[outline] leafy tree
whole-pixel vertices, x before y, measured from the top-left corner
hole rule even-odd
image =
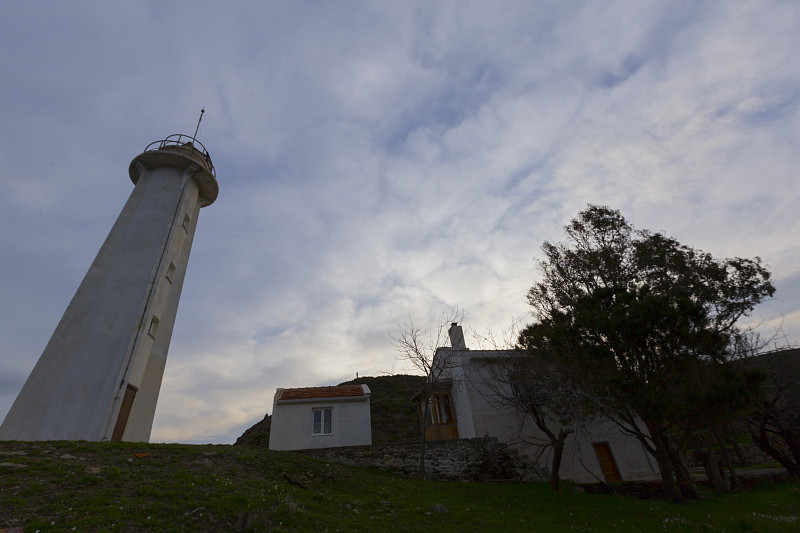
[[[730,364],[741,332],[737,321],[775,291],[768,272],[759,259],[718,259],[661,234],[633,228],[617,210],[591,204],[565,227],[567,243],[543,243],[544,260],[537,262],[543,278],[527,292],[535,321],[520,334],[520,344],[531,353],[550,358],[571,371],[580,370],[582,385],[605,414],[640,441],[656,457],[662,477],[672,498],[677,501],[699,496],[672,433],[679,425],[702,418],[702,412],[719,401],[737,391],[740,399],[757,394],[758,375],[730,371]],[[727,409],[723,416],[732,416],[733,409]]]

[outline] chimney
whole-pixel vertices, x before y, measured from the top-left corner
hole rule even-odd
[[[466,350],[467,348],[464,339],[463,331],[461,327],[457,323],[453,322],[450,327],[448,331],[451,343],[452,348],[458,350]]]

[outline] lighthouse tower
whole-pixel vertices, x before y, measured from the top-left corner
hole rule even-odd
[[[135,187],[37,363],[0,428],[0,440],[30,440],[149,441],[150,433],[183,282],[200,209],[214,202],[218,194],[218,184],[209,154],[195,138],[183,135],[174,135],[151,144],[130,163],[129,174]]]

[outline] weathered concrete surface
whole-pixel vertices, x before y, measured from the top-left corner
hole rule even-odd
[[[37,363],[0,428],[0,440],[111,440],[116,426],[118,439],[134,441],[148,441],[181,291],[200,208],[214,200],[201,196],[201,187],[217,186],[211,168],[197,165],[196,150],[189,148],[184,156],[173,147],[168,158],[151,151],[143,153],[132,161],[130,172],[135,187]],[[132,402],[122,409],[126,391]],[[119,415],[129,410],[127,424]]]

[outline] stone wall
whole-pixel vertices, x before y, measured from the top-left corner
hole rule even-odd
[[[741,466],[758,465],[770,463],[775,463],[774,459],[761,449],[754,445],[744,445],[740,447],[743,456],[744,462],[740,460],[736,452],[732,449],[728,447],[728,453],[736,466]],[[702,459],[698,453],[694,452],[692,453],[687,453],[685,458],[688,468],[698,467],[697,468],[703,467],[703,463]],[[722,458],[718,450],[714,452],[717,458]],[[785,453],[789,453],[787,449]]]
[[[479,438],[426,442],[425,458],[426,478],[443,480],[494,481],[526,481],[547,479],[546,472],[529,463],[514,450],[492,438]],[[394,472],[407,477],[419,477],[420,442],[403,442],[393,444],[331,448],[311,450],[304,450],[299,452],[325,460],[350,465],[373,467]]]

